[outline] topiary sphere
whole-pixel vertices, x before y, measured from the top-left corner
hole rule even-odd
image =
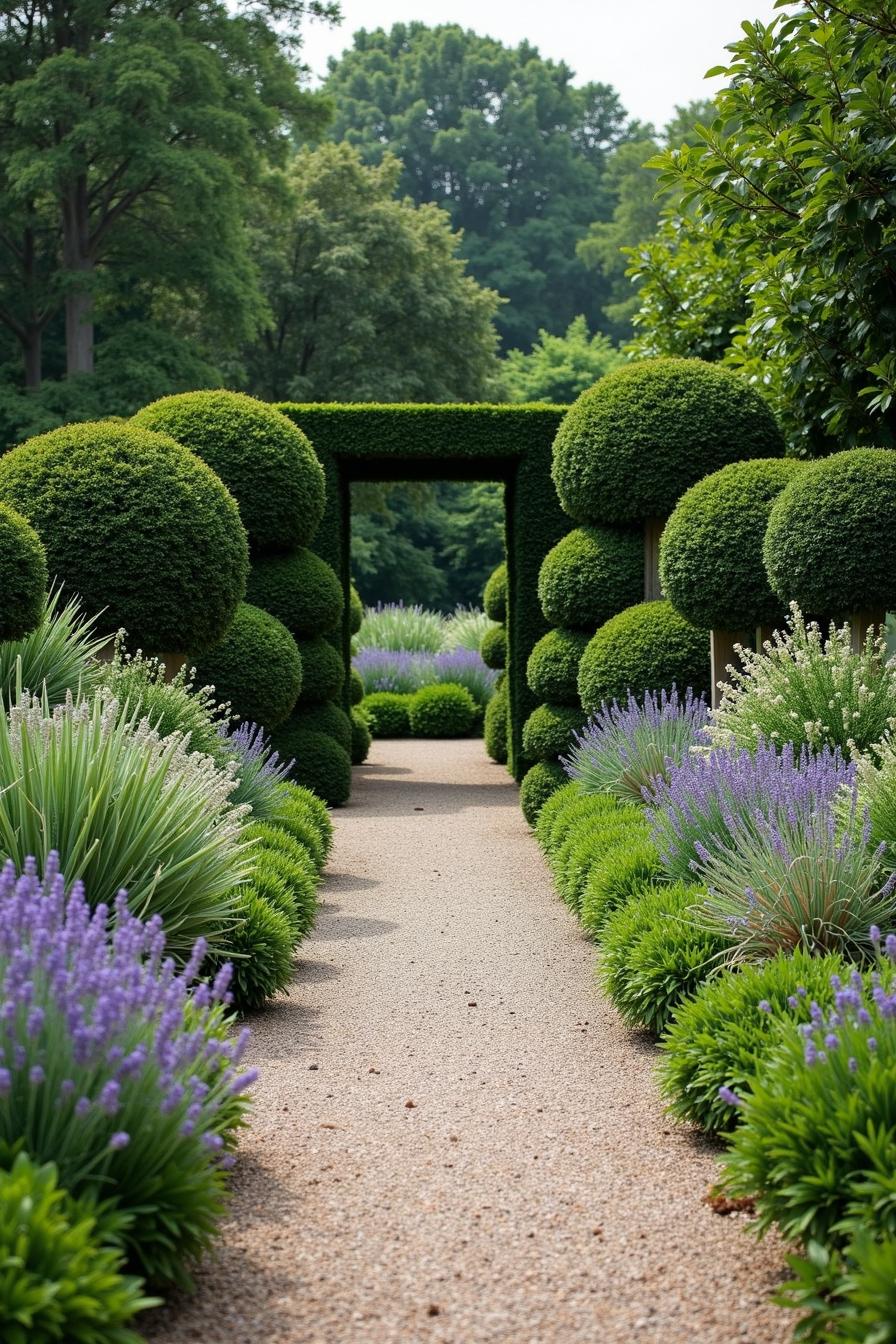
[[[477,705],[471,694],[465,687],[451,683],[441,683],[423,687],[411,696],[408,712],[410,730],[413,735],[423,737],[443,738],[463,736],[471,731],[477,716]]]
[[[553,625],[593,630],[619,611],[637,602],[644,596],[644,561],[643,536],[640,530],[584,527],[572,531],[549,551],[541,565],[538,584],[538,593],[545,619]]]
[[[274,745],[282,760],[292,760],[291,778],[312,791],[330,806],[342,805],[349,799],[351,788],[351,762],[348,754],[331,736],[304,728],[301,719],[293,716],[273,734]]]
[[[276,616],[297,639],[334,633],[340,626],[343,614],[343,595],[340,581],[331,566],[307,548],[301,547],[292,552],[259,556],[252,562],[247,587],[247,599]]]
[[[130,645],[157,652],[207,649],[222,638],[245,591],[248,560],[246,537],[234,499],[212,470],[170,437],[123,424],[105,421],[66,426],[22,443],[0,459],[0,499],[20,512],[38,533],[46,550],[48,570],[81,596],[88,611],[101,612],[102,630],[127,629]]]
[[[296,711],[295,717],[304,729],[329,735],[347,752],[351,752],[352,730],[350,718],[343,708],[332,700],[305,705],[300,705]]]
[[[363,699],[362,707],[375,738],[395,738],[408,736],[410,732],[409,715],[410,695],[384,691],[371,692]]]
[[[506,666],[507,654],[507,633],[504,625],[495,624],[485,632],[480,643],[480,654],[484,663],[491,669],[500,670]]]
[[[9,506],[0,504],[0,641],[18,640],[37,627],[43,614],[48,578],[46,554],[38,535],[24,517]]]
[[[219,390],[205,390],[164,397],[139,411],[131,422],[170,435],[204,460],[220,476],[236,498],[251,543],[261,551],[305,545],[312,538],[324,513],[325,491],[323,470],[307,437],[291,420],[268,404],[241,393]]]
[[[542,761],[537,763],[530,768],[522,780],[520,788],[520,805],[526,820],[531,827],[535,826],[542,807],[555,792],[569,782],[568,777],[559,763]]]
[[[576,521],[611,525],[632,523],[669,514],[682,493],[703,476],[744,457],[784,456],[784,442],[773,415],[764,399],[741,375],[697,359],[660,358],[626,365],[607,375],[577,399],[563,419],[554,442],[552,475],[562,506]]]
[[[324,638],[320,636],[297,641],[302,660],[303,680],[300,702],[301,706],[338,698],[344,682],[345,670],[341,654]]]
[[[372,736],[367,721],[357,710],[353,708],[351,715],[352,738],[351,743],[351,760],[353,765],[360,765],[366,760],[369,753],[372,741]]]
[[[303,667],[296,642],[282,623],[265,611],[248,603],[241,603],[224,639],[196,661],[196,685],[214,685],[218,702],[228,702],[239,721],[251,721],[270,729],[282,723],[293,710],[303,684]]]
[[[698,626],[735,630],[773,623],[781,617],[782,604],[770,588],[761,553],[772,504],[783,489],[805,466],[794,459],[764,458],[730,464],[692,486],[678,502],[663,531],[660,547],[660,575],[664,594],[687,620]]]
[[[357,634],[361,627],[363,621],[364,609],[360,595],[353,583],[350,587],[349,602],[349,630],[352,635]]]
[[[354,667],[352,667],[349,674],[350,686],[350,699],[353,706],[359,705],[364,698],[364,685],[363,680],[360,675]]]
[[[502,562],[493,571],[486,583],[483,594],[484,608],[486,615],[492,620],[503,624],[507,618],[507,602],[508,574],[506,562]]]
[[[545,704],[536,708],[524,723],[522,736],[523,752],[528,761],[549,761],[566,753],[573,744],[574,734],[582,728],[586,716],[580,708],[565,705]]]
[[[613,617],[600,628],[588,644],[579,666],[578,689],[583,707],[588,714],[598,713],[603,702],[624,701],[630,693],[642,697],[646,690],[658,691],[676,686],[683,691],[689,687],[698,695],[710,689],[709,632],[689,624],[667,601],[652,601],[635,605]]]
[[[485,709],[484,718],[484,743],[487,753],[491,759],[500,764],[506,764],[508,757],[508,690],[505,682],[495,690]]]
[[[566,629],[556,629],[550,631],[535,644],[527,664],[527,682],[534,694],[544,701],[567,705],[577,705],[579,701],[577,683],[579,664],[590,638],[587,633]]]
[[[857,449],[839,453],[805,467],[782,491],[771,510],[762,553],[772,588],[783,602],[795,600],[805,612],[838,616],[894,604],[896,590],[896,451],[879,449]]]

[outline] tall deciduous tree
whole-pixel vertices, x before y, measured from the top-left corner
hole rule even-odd
[[[580,315],[570,325],[566,332],[559,336],[542,330],[537,341],[530,352],[511,350],[501,364],[501,382],[507,398],[514,402],[544,401],[559,404],[568,404],[607,373],[621,364],[625,358],[604,333],[589,334],[585,318]]]
[[[604,296],[575,255],[576,244],[593,220],[605,217],[610,204],[603,180],[607,155],[628,133],[627,117],[613,88],[599,82],[575,87],[570,67],[544,59],[528,42],[513,49],[452,24],[433,28],[414,22],[355,34],[354,46],[331,64],[325,87],[336,103],[332,135],[358,147],[368,162],[377,163],[385,151],[393,151],[404,163],[399,187],[417,202],[436,202],[449,210],[454,226],[463,230],[463,251],[475,276],[511,300],[498,319],[505,344],[528,349],[542,327],[560,333],[581,312],[593,328],[600,325]]]
[[[441,208],[394,197],[402,165],[388,153],[377,166],[367,166],[349,145],[329,143],[300,153],[268,193],[269,205],[256,227],[256,257],[272,318],[261,338],[245,351],[251,391],[270,399],[416,401],[475,400],[485,395],[497,368],[494,317],[501,299],[466,273],[466,263],[457,256],[459,237],[452,230],[450,216]]]

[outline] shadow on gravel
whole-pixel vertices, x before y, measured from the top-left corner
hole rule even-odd
[[[362,916],[340,915],[331,917],[328,921],[326,927],[319,930],[319,937],[326,941],[359,938],[372,938],[382,936],[395,930],[398,926],[395,922]]]
[[[492,785],[434,782],[416,779],[412,787],[401,781],[393,782],[387,778],[377,780],[373,789],[362,797],[359,792],[357,816],[361,817],[368,803],[378,818],[404,815],[429,814],[456,814],[472,808],[516,807],[516,787],[508,776],[505,784]]]
[[[340,968],[330,963],[300,959],[297,964],[296,970],[295,983],[302,985],[312,983],[321,983],[337,978],[341,973]]]
[[[337,890],[341,895],[376,887],[381,885],[378,881],[351,873],[334,872],[327,869],[324,874],[323,898],[319,904],[319,908],[331,907],[331,903],[328,898],[331,893]]]

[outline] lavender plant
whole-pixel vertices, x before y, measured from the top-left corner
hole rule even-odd
[[[261,726],[247,721],[235,727],[220,722],[217,729],[221,749],[226,757],[235,763],[235,787],[230,797],[231,805],[250,807],[253,818],[266,821],[274,816],[280,804],[283,783],[287,780],[294,762],[281,760]]]
[[[355,655],[353,665],[363,681],[365,694],[383,691],[401,694],[411,694],[428,685],[448,683],[463,685],[471,693],[478,704],[486,705],[494,692],[498,672],[487,667],[477,651],[462,649],[434,654],[366,648]]]
[[[373,648],[382,650],[436,653],[442,649],[445,635],[443,618],[440,613],[427,610],[418,605],[407,606],[403,603],[380,604],[375,607],[366,607],[360,628],[355,637],[355,647],[359,650]]]
[[[713,744],[755,748],[761,740],[777,746],[790,742],[815,750],[838,747],[848,758],[875,747],[896,724],[896,664],[887,661],[885,642],[870,631],[861,652],[852,652],[850,628],[831,625],[826,638],[816,623],[806,623],[797,605],[792,602],[786,631],[779,632],[758,651],[739,649],[742,668],[733,668],[719,707],[712,712],[708,733]]]
[[[684,699],[675,688],[670,692],[646,692],[642,703],[630,694],[626,705],[605,704],[576,737],[576,745],[563,760],[564,768],[586,793],[610,792],[620,798],[642,802],[645,791],[657,777],[663,777],[686,757],[693,746],[700,742],[708,713],[705,702],[688,690]]]
[[[124,1217],[121,1235],[130,1258],[147,1278],[159,1283],[187,1283],[187,1266],[211,1244],[224,1206],[224,1175],[254,1073],[239,1071],[248,1033],[231,1040],[226,1005],[229,967],[223,968],[212,985],[194,984],[207,947],[199,939],[181,975],[166,957],[161,919],[144,923],[129,913],[126,895],[120,892],[112,908],[102,901],[92,911],[79,882],[68,892],[55,853],[48,855],[41,881],[35,861],[27,858],[21,877],[10,860],[0,874],[0,992],[3,1027],[0,1072],[0,1156],[6,1165],[20,1148],[40,1162],[54,1161],[62,1185],[75,1196],[109,1200]]]

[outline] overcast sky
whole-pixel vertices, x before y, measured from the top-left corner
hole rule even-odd
[[[631,115],[662,125],[671,115],[675,106],[706,95],[713,85],[702,79],[707,69],[725,60],[724,46],[738,37],[743,19],[769,19],[774,11],[774,0],[342,0],[343,22],[337,29],[313,22],[305,25],[304,59],[317,75],[325,74],[328,56],[337,55],[351,43],[351,34],[360,28],[373,28],[416,19],[431,25],[453,21],[514,46],[525,38],[537,45],[543,55],[567,62],[576,71],[576,82],[598,81],[614,85]]]

